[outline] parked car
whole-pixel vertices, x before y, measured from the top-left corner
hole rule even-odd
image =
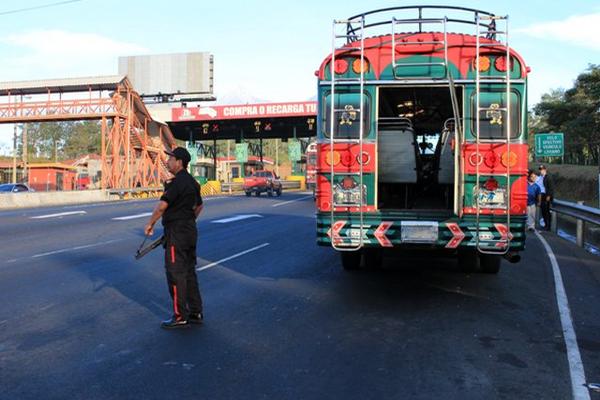
[[[31,192],[36,191],[25,184],[19,183],[10,183],[8,184],[1,184],[0,187],[0,193],[10,193],[27,192]]]
[[[76,183],[76,189],[79,190],[86,190],[90,186],[91,180],[88,174],[83,174],[78,176]]]
[[[262,192],[266,192],[269,196],[273,196],[273,194],[277,194],[277,196],[281,196],[282,192],[282,184],[278,176],[273,171],[259,170],[254,172],[251,176],[244,178],[243,191],[244,189],[246,196],[250,196],[253,192],[258,197]]]

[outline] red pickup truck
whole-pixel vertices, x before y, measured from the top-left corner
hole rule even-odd
[[[278,176],[271,171],[259,170],[254,172],[251,176],[244,178],[243,190],[245,191],[246,196],[251,196],[252,192],[258,197],[262,192],[266,192],[269,196],[273,196],[273,194],[277,194],[277,196],[281,196],[282,192],[282,184]]]

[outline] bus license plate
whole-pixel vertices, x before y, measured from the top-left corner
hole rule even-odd
[[[438,238],[438,222],[420,221],[403,221],[401,224],[401,241],[407,243],[435,243]]]
[[[498,189],[491,191],[483,189],[479,193],[478,200],[479,198],[479,205],[483,207],[503,207],[505,204],[505,189]]]

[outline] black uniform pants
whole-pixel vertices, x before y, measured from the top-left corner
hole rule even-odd
[[[544,221],[544,227],[547,231],[551,229],[551,215],[550,210],[551,206],[551,202],[546,194],[542,194],[541,196],[542,198],[540,206],[541,210],[542,217]]]
[[[197,231],[195,221],[174,221],[165,227],[165,266],[168,285],[173,304],[173,313],[176,318],[187,319],[189,314],[199,313],[203,312],[203,306],[198,284],[196,273],[196,251]]]

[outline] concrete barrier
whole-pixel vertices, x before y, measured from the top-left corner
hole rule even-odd
[[[67,191],[45,192],[27,192],[0,194],[0,209],[8,209],[34,207],[58,205],[77,204],[109,201],[110,197],[109,192],[102,190],[85,190],[83,191]]]
[[[300,190],[306,190],[306,181],[305,176],[293,175],[286,177],[286,181],[295,182],[299,182],[300,188]]]
[[[74,204],[82,204],[100,202],[159,197],[162,193],[162,188],[135,188],[129,189],[91,190],[69,191],[39,192],[28,192],[0,194],[0,210]],[[224,194],[242,191],[243,183],[239,182],[229,183],[220,183],[216,181],[209,181],[206,185],[202,185],[202,195],[205,196]],[[300,180],[282,181],[282,186],[284,190],[296,190],[301,189],[303,184]]]

